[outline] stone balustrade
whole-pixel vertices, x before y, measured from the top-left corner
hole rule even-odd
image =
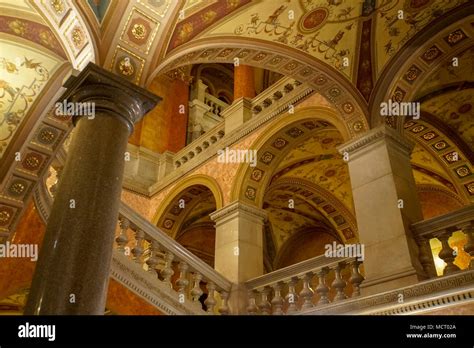
[[[228,104],[224,102],[210,94],[206,93],[204,95],[204,102],[207,106],[211,107],[210,108],[209,112],[218,117],[222,117],[221,113],[225,108],[229,106]]]
[[[248,303],[247,312],[251,315],[259,314],[266,315],[298,314],[316,307],[342,301],[360,296],[360,285],[364,279],[359,270],[361,262],[353,258],[336,258],[329,260],[324,256],[319,256],[250,280],[245,283],[248,290]]]
[[[197,257],[135,212],[135,211],[122,202],[120,210],[118,230],[115,241],[114,252],[126,257],[129,263],[135,263],[139,268],[129,268],[133,271],[139,269],[143,274],[148,273],[154,281],[160,283],[155,287],[163,292],[163,288],[168,289],[169,294],[164,294],[176,302],[174,306],[181,307],[180,312],[186,312],[196,314],[229,314],[229,308],[227,302],[231,287],[231,283],[203,261]],[[120,262],[127,267],[127,263],[121,257]]]
[[[264,114],[278,113],[286,109],[292,103],[303,98],[300,94],[304,96],[309,95],[308,86],[303,85],[301,89],[297,88],[302,83],[292,78],[284,77],[252,99],[251,104],[252,113],[254,119],[259,113],[258,117],[263,117]],[[221,122],[182,149],[174,155],[174,167],[178,168],[190,161],[225,136],[225,123]],[[215,97],[206,93],[204,102],[208,105],[212,104],[217,106],[209,111],[217,116],[221,117],[221,111],[225,109],[228,105]],[[260,113],[264,110],[266,112]]]
[[[445,267],[442,275],[449,275],[462,270],[457,264],[456,259],[464,254],[465,259],[470,257],[470,264],[462,269],[474,269],[474,203],[453,212],[426,220],[418,222],[412,225],[411,229],[416,239],[420,250],[419,257],[420,261],[423,266],[426,273],[430,278],[437,276],[430,240],[436,239],[440,241],[442,248],[437,256],[446,263]],[[462,250],[449,241],[455,232],[462,232],[466,238]]]
[[[225,132],[224,127],[224,123],[220,123],[212,129],[204,134],[198,138],[181,150],[174,155],[174,159],[175,169],[181,166],[192,159],[212,145],[216,143],[225,136]]]
[[[265,109],[269,108],[285,96],[294,92],[297,86],[301,85],[302,83],[292,78],[283,77],[271,86],[252,99],[252,111],[254,115],[261,113]]]

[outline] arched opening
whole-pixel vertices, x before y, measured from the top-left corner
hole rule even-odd
[[[255,167],[245,165],[240,168],[234,191],[235,197],[245,202],[263,208],[268,214],[268,220],[265,231],[265,269],[269,271],[288,266],[324,254],[325,246],[332,243],[357,243],[357,229],[354,217],[351,186],[347,164],[336,148],[345,142],[346,132],[341,128],[342,132],[333,124],[338,124],[336,115],[323,108],[306,108],[282,119],[280,124],[273,126],[271,132],[266,133],[256,140],[253,147],[257,150],[257,163]]]
[[[216,210],[216,200],[213,194],[209,188],[200,184],[194,184],[182,190],[177,194],[174,197],[164,210],[156,226],[168,234],[194,254],[213,267],[214,263],[215,237],[215,230],[214,223],[209,219],[209,214]]]

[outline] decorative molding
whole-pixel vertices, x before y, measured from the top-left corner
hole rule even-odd
[[[211,220],[215,221],[220,224],[224,218],[225,219],[234,214],[246,213],[256,218],[261,220],[262,224],[267,218],[267,212],[254,206],[238,201],[236,201],[214,212],[210,215]]]
[[[359,153],[359,151],[363,150],[370,146],[383,140],[389,140],[393,144],[399,149],[408,155],[410,154],[414,146],[414,142],[408,139],[403,137],[400,133],[393,129],[385,125],[382,125],[378,127],[370,130],[361,136],[343,145],[338,148],[339,152],[342,154],[346,152],[350,154]]]

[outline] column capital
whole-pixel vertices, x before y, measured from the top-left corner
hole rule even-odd
[[[415,144],[415,143],[402,135],[402,134],[388,126],[383,125],[368,131],[357,138],[338,147],[339,154],[348,153],[351,155],[362,153],[369,148],[384,141],[389,144],[394,148],[409,156]]]
[[[94,108],[96,112],[105,112],[108,114],[113,114],[124,121],[131,134],[133,131],[133,124],[139,120],[155,106],[162,98],[90,62],[77,76],[72,76],[65,82],[64,87],[67,89],[59,99],[58,102],[66,101],[76,103],[94,103]],[[78,115],[74,115],[73,120],[75,125]]]
[[[264,210],[248,204],[238,201],[236,201],[216,211],[210,215],[211,220],[212,220],[219,224],[224,223],[228,220],[233,218],[238,215],[245,215],[252,219],[256,220],[256,222],[262,223],[266,221],[269,214]]]

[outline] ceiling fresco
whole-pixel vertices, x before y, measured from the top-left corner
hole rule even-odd
[[[62,62],[59,58],[34,48],[30,45],[21,44],[17,42],[8,41],[0,37],[0,44],[2,48],[0,56],[0,157],[3,155],[16,132],[21,126],[32,106],[48,82],[50,77]]]
[[[460,136],[474,153],[474,89],[464,89],[466,90],[448,92],[426,101],[421,106],[422,110],[426,111],[433,115],[449,127],[453,131]],[[474,69],[472,65],[470,69]]]
[[[295,1],[279,0],[277,1],[261,1],[250,7],[243,12],[206,33],[205,37],[220,36],[234,36],[255,38],[290,47],[310,54],[345,74],[348,78],[352,76],[355,58],[357,50],[357,41],[358,19],[361,15],[362,7],[348,1],[343,2],[337,1],[320,1]]]
[[[349,176],[348,167],[337,150],[337,146],[341,145],[343,141],[338,130],[327,130],[319,132],[314,136],[306,140],[292,149],[280,163],[273,175],[272,181],[279,178],[294,177],[303,178],[318,185],[331,193],[336,197],[351,211],[353,211],[352,193]]]
[[[376,70],[378,75],[390,59],[418,32],[432,22],[450,10],[470,0],[389,0],[380,0],[377,4],[381,3],[376,21],[377,28],[375,36]],[[403,11],[403,20],[399,20],[399,11]]]
[[[441,88],[445,88],[451,86],[459,86],[461,89],[467,79],[471,81],[474,79],[474,47],[471,47],[456,55],[458,59],[458,67],[453,66],[452,59],[449,59],[441,64],[438,68],[434,70],[428,78],[423,81],[423,85],[418,89],[416,99],[422,98],[433,92],[435,92]]]

